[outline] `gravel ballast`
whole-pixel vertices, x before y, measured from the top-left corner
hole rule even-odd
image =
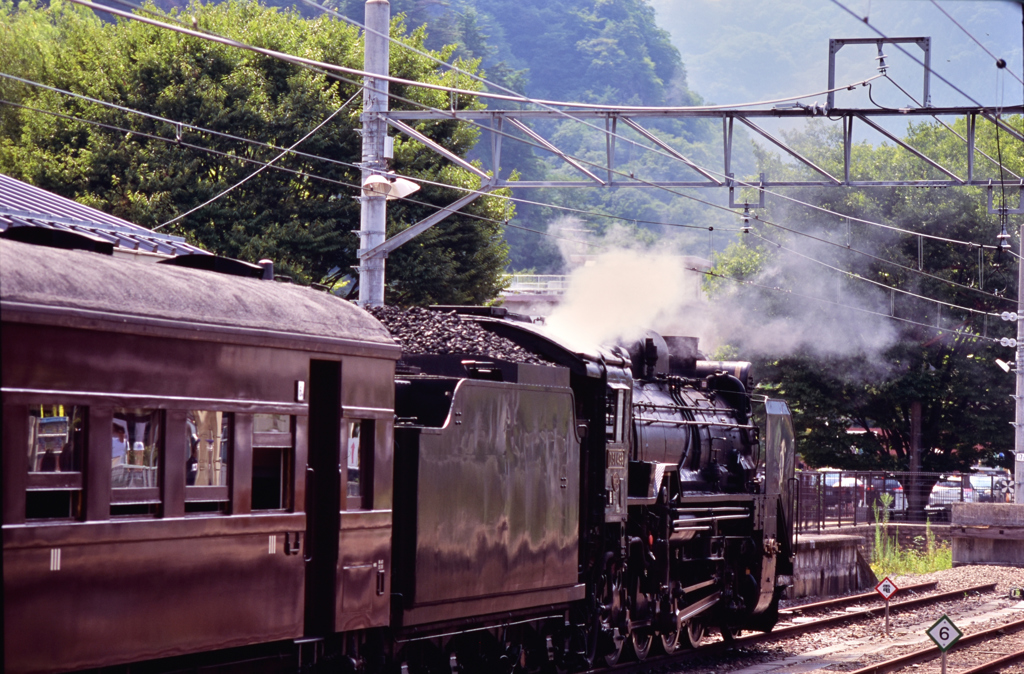
[[[690,661],[664,666],[657,671],[693,674],[788,674],[817,671],[827,672],[848,671],[931,645],[924,631],[941,616],[948,615],[968,634],[1024,618],[1024,603],[1009,596],[1010,589],[1024,587],[1024,568],[993,566],[965,566],[921,575],[892,577],[898,586],[937,581],[938,587],[922,594],[945,592],[988,583],[997,583],[996,591],[980,595],[973,595],[896,613],[891,616],[891,639],[882,636],[883,612],[879,607],[876,618],[827,627],[814,632],[734,649],[714,655],[701,656],[699,650]],[[956,652],[954,672],[995,657],[992,645]],[[1024,630],[1003,638],[997,650],[1007,652],[1024,647]],[[939,664],[937,660],[907,669],[918,674],[938,674]],[[1002,669],[1007,673],[1024,673],[1024,666],[1018,664]],[[950,662],[954,662],[954,650],[950,654]],[[897,593],[894,604],[901,599]]]

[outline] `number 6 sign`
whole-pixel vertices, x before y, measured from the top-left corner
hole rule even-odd
[[[947,616],[943,615],[932,627],[927,630],[927,634],[939,648],[941,652],[941,668],[942,674],[947,674],[946,661],[947,651],[964,635]]]
[[[932,627],[927,630],[927,634],[943,653],[947,651],[964,635],[947,616],[943,615]]]

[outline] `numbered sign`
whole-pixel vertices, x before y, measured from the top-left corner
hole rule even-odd
[[[874,589],[887,601],[899,590],[895,583],[886,576]]]
[[[944,654],[949,649],[964,635],[947,616],[943,615],[932,627],[927,630],[927,634]]]

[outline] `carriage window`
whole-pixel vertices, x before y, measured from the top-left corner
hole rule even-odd
[[[191,410],[186,413],[186,460],[184,468],[186,483],[186,512],[225,512],[229,501],[228,480],[231,457],[232,414],[217,411]]]
[[[26,499],[26,519],[58,518],[76,518],[80,514],[82,483],[81,467],[84,451],[86,409],[80,406],[56,404],[38,404],[29,406],[28,477]]]
[[[347,476],[347,509],[351,510],[372,508],[371,502],[372,496],[370,487],[372,478],[370,470],[373,464],[374,438],[374,422],[370,420],[354,420],[347,423],[347,435],[345,445]]]
[[[270,414],[254,414],[253,421],[252,459],[252,510],[277,510],[289,508],[291,499],[290,486],[292,482],[291,473],[293,442],[292,417],[288,415]]]
[[[253,421],[253,431],[257,433],[269,432],[274,433],[291,433],[291,416],[283,414],[255,414]]]
[[[141,409],[115,409],[112,422],[111,459],[112,515],[152,515],[157,513],[160,500],[159,483],[159,465],[162,439],[161,428],[162,416],[159,410]]]

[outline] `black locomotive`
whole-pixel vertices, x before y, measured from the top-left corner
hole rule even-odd
[[[263,270],[214,258],[155,264],[108,255],[0,240],[0,299],[2,306],[4,665],[5,672],[71,671],[143,663],[150,672],[209,666],[265,671],[522,672],[580,669],[617,661],[627,648],[637,657],[697,644],[709,626],[730,637],[742,629],[771,630],[793,557],[790,533],[794,438],[784,402],[765,403],[766,437],[759,437],[748,388],[748,364],[703,361],[694,339],[647,336],[633,344],[580,350],[498,309],[460,309],[467,324],[514,343],[551,364],[537,365],[467,354],[404,355],[384,327],[367,313],[322,291],[258,279]]]

